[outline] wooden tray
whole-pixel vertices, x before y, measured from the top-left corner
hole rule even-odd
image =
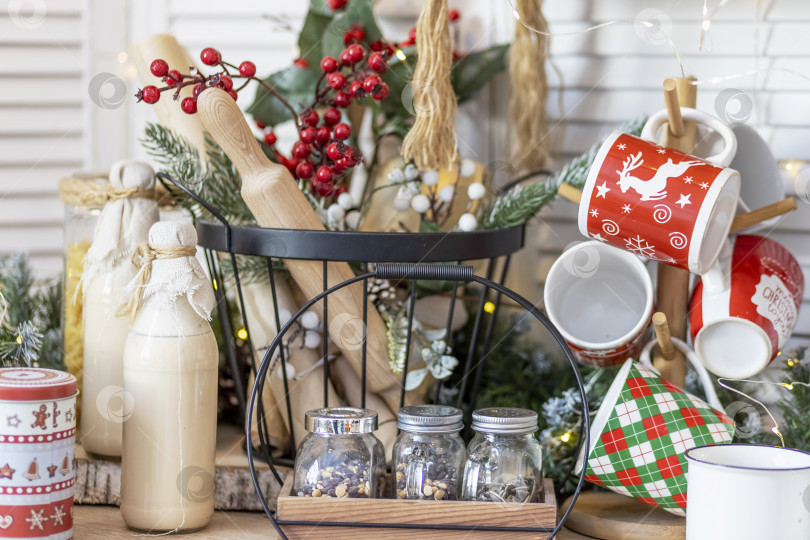
[[[541,496],[544,502],[520,504],[502,504],[482,502],[376,499],[347,499],[299,497],[292,494],[293,474],[289,474],[282,488],[278,501],[278,518],[283,531],[291,539],[314,538],[321,536],[343,538],[379,540],[381,536],[412,539],[460,538],[493,539],[547,539],[549,534],[545,533],[500,530],[492,531],[457,529],[452,530],[374,527],[373,524],[425,525],[444,525],[474,527],[491,526],[496,527],[555,528],[557,509],[552,480],[548,479],[544,482]],[[289,524],[303,521],[345,522],[347,526],[324,526],[317,528],[311,525]],[[356,523],[366,526],[351,526]]]

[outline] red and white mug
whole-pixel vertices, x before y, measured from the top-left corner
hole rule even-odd
[[[657,113],[648,120],[641,138],[619,132],[609,135],[599,150],[591,168],[583,190],[578,219],[580,232],[586,236],[647,258],[701,275],[710,269],[716,259],[728,234],[738,202],[741,176],[735,171],[726,167],[736,152],[736,140],[730,128],[718,119],[694,109],[682,108],[683,117],[706,125],[722,135],[725,147],[716,155],[701,159],[676,150],[660,146],[653,142],[658,129],[666,120],[666,114]]]
[[[617,366],[640,353],[650,337],[650,325],[653,312],[653,286],[649,273],[639,258],[616,248],[594,241],[577,243],[565,251],[553,264],[547,276],[544,289],[545,309],[550,319],[566,340],[577,360],[584,365],[599,367]]]
[[[795,325],[804,290],[804,281],[801,267],[795,258],[784,246],[768,238],[752,235],[741,235],[727,241],[716,264],[695,287],[690,303],[690,328],[697,356],[709,371],[719,376],[733,378],[746,378],[757,374],[773,360],[789,337]]]

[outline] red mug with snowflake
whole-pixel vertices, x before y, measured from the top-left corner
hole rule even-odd
[[[704,274],[716,260],[734,218],[740,192],[740,175],[727,167],[736,152],[736,140],[732,131],[718,119],[695,110],[683,108],[683,117],[706,125],[722,135],[725,148],[716,155],[701,159],[651,142],[663,122],[661,115],[656,115],[646,124],[641,138],[619,132],[612,133],[601,146],[592,165],[584,187],[578,215],[579,229],[583,235],[659,262],[684,269],[699,275]]]
[[[804,289],[803,271],[795,257],[783,246],[772,239],[753,235],[739,235],[726,243],[717,262],[696,286],[690,302],[690,328],[697,356],[709,371],[721,377],[745,378],[754,376],[774,360],[790,336],[796,323]]]
[[[72,375],[57,370],[33,368],[1,368],[0,373],[0,537],[34,539],[73,538],[73,501],[75,474],[74,448],[75,444],[77,381]]]

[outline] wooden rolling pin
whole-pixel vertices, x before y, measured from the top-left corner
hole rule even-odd
[[[175,69],[188,75],[190,67],[196,68],[196,64],[185,49],[179,44],[174,36],[167,34],[152,35],[132,44],[129,50],[129,56],[137,71],[139,79],[143,85],[166,86],[162,79],[151,74],[150,68],[151,62],[156,59],[160,58],[166,61],[171,69]],[[203,160],[206,156],[206,149],[204,131],[198,115],[190,115],[183,112],[180,106],[181,99],[192,96],[193,85],[189,85],[181,90],[180,97],[177,101],[172,100],[173,92],[166,91],[158,102],[152,105],[151,109],[155,111],[159,123],[171,129],[186,139],[197,148]]]
[[[261,227],[313,230],[324,230],[323,225],[287,169],[270,161],[261,150],[242,113],[232,98],[225,91],[215,88],[208,88],[198,96],[198,113],[206,130],[232,161],[242,177],[241,195]],[[388,367],[387,327],[371,303],[368,304],[366,333],[367,345],[367,383],[369,390],[379,394],[393,411],[398,410],[401,381]],[[339,327],[348,317],[362,319],[362,288],[346,287],[328,296],[328,311],[330,330],[334,320]],[[312,299],[323,291],[322,261],[290,260],[284,260],[292,276],[306,296]],[[346,343],[333,333],[332,337],[359,377],[362,370],[361,348],[353,343]],[[328,286],[334,286],[355,276],[346,262],[327,262]]]

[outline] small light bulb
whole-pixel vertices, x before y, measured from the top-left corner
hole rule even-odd
[[[217,283],[216,279],[214,279],[213,281],[212,279],[213,288],[215,291],[218,290]]]
[[[791,359],[790,359],[786,362],[789,367],[793,367],[795,364],[795,362]]]
[[[20,335],[18,335],[16,339],[17,344],[20,345],[22,344],[22,336]]]
[[[793,385],[789,383],[781,383],[783,387],[784,387],[789,390],[793,390]]]
[[[571,438],[571,434],[570,432],[571,431],[567,432],[560,437],[561,441],[565,443],[569,442]]]
[[[702,29],[705,31],[709,31],[711,24],[711,23],[710,19],[705,19],[702,23]]]
[[[771,428],[771,430],[774,434],[778,435],[780,434],[779,430],[777,426],[775,426]]]
[[[483,310],[487,313],[491,314],[494,312],[495,308],[494,303],[490,301],[487,301],[484,305]]]
[[[793,164],[789,162],[785,164],[785,168],[788,172],[789,171],[793,169]]]
[[[245,328],[243,327],[244,328],[240,328],[237,332],[237,337],[242,340],[246,340],[248,336],[248,334]]]
[[[405,61],[407,57],[406,56],[404,52],[402,50],[398,49],[395,54],[400,61]]]

